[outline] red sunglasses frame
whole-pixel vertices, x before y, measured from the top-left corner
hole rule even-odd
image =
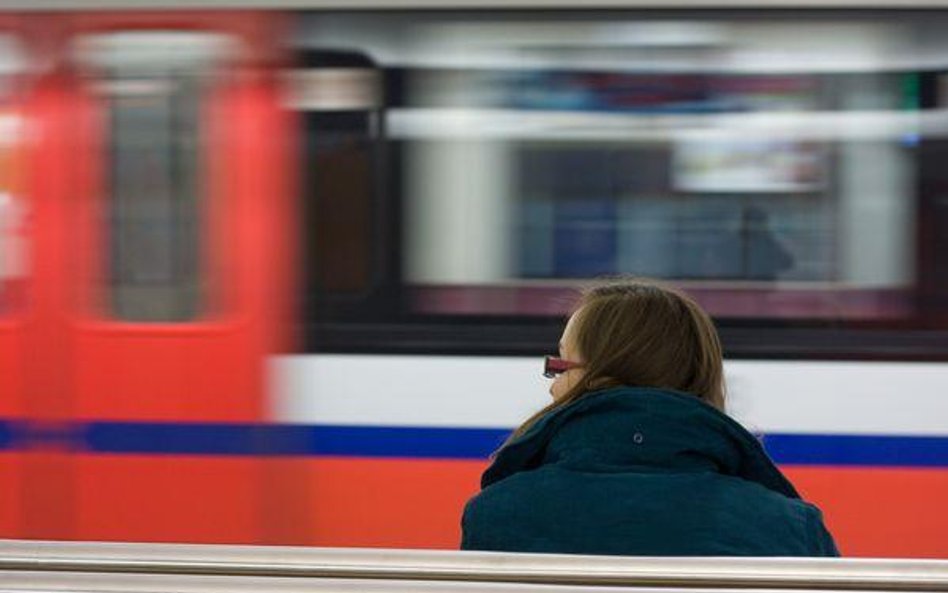
[[[556,376],[569,370],[581,366],[580,364],[562,358],[551,356],[546,356],[544,360],[544,365],[543,376],[547,378],[555,378]]]

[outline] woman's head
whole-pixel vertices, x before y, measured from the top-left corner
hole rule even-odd
[[[617,385],[630,385],[666,388],[691,393],[719,410],[724,408],[722,352],[716,330],[708,315],[690,298],[676,290],[646,280],[631,280],[597,286],[584,293],[568,323],[562,341],[568,351],[562,354],[577,357],[582,375],[574,387],[563,392],[560,396],[572,399],[586,391]]]
[[[554,379],[550,389],[554,402],[526,422],[523,429],[549,410],[574,401],[587,392],[621,385],[663,388],[690,393],[723,412],[725,396],[721,345],[713,323],[707,314],[690,298],[678,291],[649,280],[633,279],[602,284],[586,291],[580,299],[564,330],[560,343],[560,356],[574,365]]]

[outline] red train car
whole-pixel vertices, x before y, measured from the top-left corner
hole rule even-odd
[[[26,229],[16,229],[32,274],[4,287],[2,415],[14,422],[6,437],[26,446],[5,467],[18,487],[4,488],[5,495],[22,496],[3,504],[6,535],[31,538],[148,539],[183,541],[265,541],[269,525],[259,521],[259,513],[278,492],[259,487],[267,471],[258,458],[155,458],[151,456],[86,454],[81,435],[114,420],[142,424],[173,420],[195,423],[258,423],[263,419],[265,354],[287,348],[291,254],[292,126],[280,104],[276,86],[279,20],[273,13],[137,13],[69,14],[26,17],[33,30],[12,20],[6,31],[38,62],[31,77],[15,80],[5,117],[17,117],[23,132],[11,148],[28,178],[16,182],[23,191],[9,192],[26,212]]]

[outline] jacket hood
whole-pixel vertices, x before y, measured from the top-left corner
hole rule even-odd
[[[502,448],[482,478],[483,488],[519,472],[553,464],[580,471],[599,472],[712,472],[752,481],[790,498],[801,498],[793,486],[780,472],[766,454],[760,442],[737,422],[692,395],[663,389],[634,387],[619,387],[589,393],[576,401],[544,416],[525,433]]]

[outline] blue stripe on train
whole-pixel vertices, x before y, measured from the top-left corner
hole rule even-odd
[[[4,421],[0,421],[0,450],[5,450],[11,448],[13,445],[13,430],[11,422]]]
[[[299,455],[484,459],[500,446],[510,431],[499,429],[307,425],[168,424],[124,422],[120,423],[90,423],[86,435],[86,447],[97,452],[122,453],[247,455]]]
[[[919,467],[948,467],[948,437],[837,435],[789,434],[767,434],[763,440],[767,451],[777,464],[812,465],[888,466]]]
[[[59,443],[83,451],[119,454],[192,455],[231,455],[334,456],[443,459],[485,459],[498,448],[510,431],[503,429],[310,425],[195,423],[90,422],[75,427],[71,441]],[[948,467],[948,437],[787,434],[769,434],[762,438],[767,451],[777,463],[787,465],[933,467]],[[0,450],[18,449],[48,441],[47,433],[28,426],[0,421]]]

